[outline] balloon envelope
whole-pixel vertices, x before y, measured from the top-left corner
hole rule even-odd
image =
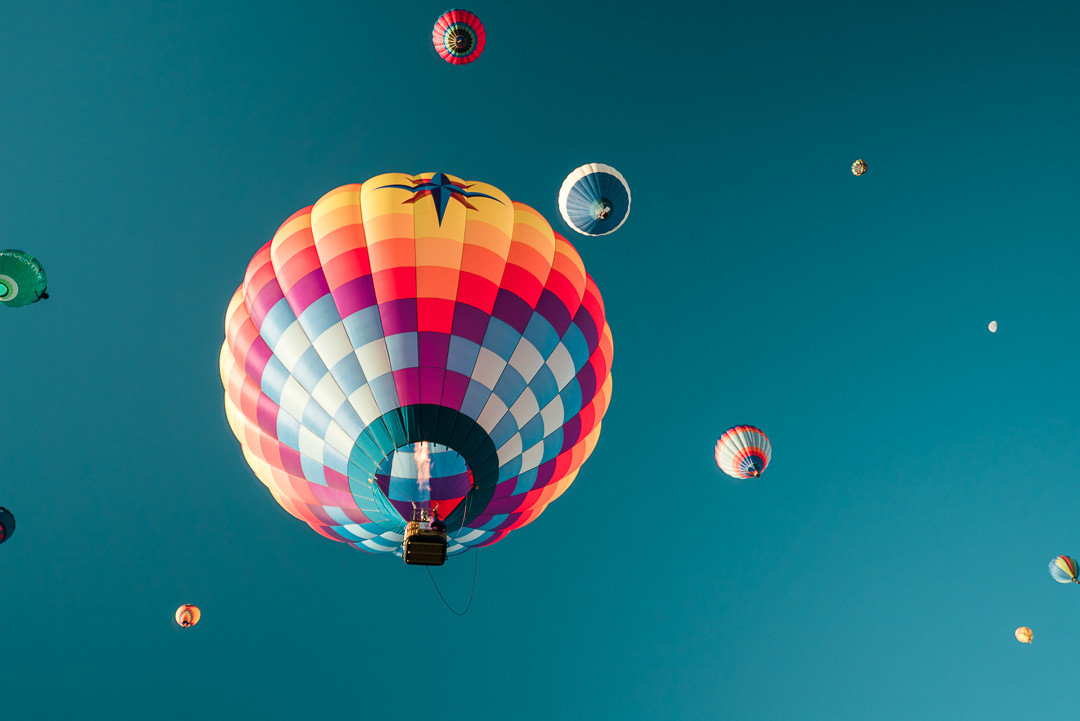
[[[852,173],[856,176],[860,176],[868,171],[868,165],[865,160],[859,159],[852,164],[851,169]]]
[[[483,52],[486,40],[485,28],[477,16],[466,10],[454,9],[443,14],[437,21],[433,29],[432,39],[437,52],[446,62],[457,65],[467,64],[476,60]]]
[[[1021,626],[1015,630],[1015,636],[1017,640],[1023,643],[1032,643],[1033,633],[1031,629],[1025,626]]]
[[[175,620],[181,627],[186,628],[190,627],[198,623],[201,616],[201,612],[199,608],[192,604],[184,604],[177,609],[175,615]]]
[[[597,163],[582,165],[569,174],[561,187],[558,201],[561,214],[566,223],[579,233],[591,236],[601,236],[614,232],[624,223],[628,216],[631,200],[629,187],[622,175],[613,167]]]
[[[765,434],[755,427],[743,425],[731,428],[722,435],[716,443],[714,455],[720,469],[730,476],[742,479],[760,476],[771,460],[771,445]]]
[[[997,329],[998,329],[998,325],[997,321],[992,321],[988,324],[988,328],[991,333],[996,333]]]
[[[20,307],[32,304],[43,298],[47,298],[47,279],[45,271],[40,262],[30,254],[22,251],[11,249],[0,251],[0,304],[12,307]]]
[[[595,446],[611,392],[612,339],[601,296],[574,248],[533,209],[513,201],[496,187],[440,174],[407,175],[395,173],[339,188],[289,218],[250,262],[245,280],[229,304],[220,363],[227,417],[249,464],[279,504],[318,533],[368,552],[400,554],[406,525],[416,514],[437,513],[449,532],[448,554],[496,542],[533,520],[568,488]]]
[[[15,518],[11,512],[6,508],[0,507],[0,544],[6,541],[13,535],[15,528]]]
[[[1050,562],[1049,567],[1050,573],[1054,579],[1060,583],[1074,583],[1078,582],[1078,570],[1076,560],[1068,556],[1063,555],[1057,557]]]

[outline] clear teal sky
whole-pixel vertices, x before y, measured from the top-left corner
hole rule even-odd
[[[1075,3],[806,2],[472,3],[489,32],[485,55],[465,68],[442,63],[430,44],[431,25],[448,6],[429,2],[41,2],[8,4],[0,28],[0,245],[33,251],[49,270],[51,300],[0,315],[5,382],[0,387],[0,503],[16,512],[19,531],[0,550],[1,707],[10,719],[394,719],[415,712],[439,719],[650,719],[760,721],[1034,720],[1067,717],[1080,703],[1080,589],[1053,583],[1046,565],[1058,553],[1080,554],[1080,426],[1077,319],[1080,11]],[[563,176],[584,162],[611,163],[627,177],[635,201],[627,224],[607,238],[571,236],[603,293],[615,341],[614,394],[598,448],[573,487],[535,523],[481,553],[474,607],[461,619],[444,609],[423,570],[327,541],[287,515],[253,476],[225,422],[217,363],[226,305],[252,255],[286,217],[334,187],[385,172],[443,172],[491,183],[545,213],[560,232],[555,200]],[[773,464],[759,481],[734,483],[714,467],[712,443],[737,423],[758,424],[773,440]],[[450,600],[467,600],[473,561],[463,555],[436,572]],[[200,604],[204,620],[185,633],[171,619],[180,602]],[[1022,623],[1036,632],[1030,648],[1012,638]],[[871,169],[858,179],[848,169],[861,156]]]

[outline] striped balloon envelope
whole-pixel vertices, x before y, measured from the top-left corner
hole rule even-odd
[[[531,207],[514,202],[496,187],[440,174],[407,175],[395,173],[335,189],[286,220],[250,262],[245,279],[229,304],[220,363],[228,420],[250,466],[282,507],[323,535],[369,552],[400,554],[405,526],[417,513],[437,514],[447,527],[450,554],[495,542],[537,518],[572,482],[595,446],[611,393],[612,338],[600,293],[574,248]]]
[[[0,544],[6,541],[13,535],[15,528],[15,516],[7,509],[0,506]]]
[[[590,163],[576,169],[568,175],[561,186],[558,201],[560,212],[565,222],[580,234],[592,236],[608,235],[621,227],[628,217],[631,201],[630,189],[624,177],[613,167],[598,163]]]
[[[442,14],[433,28],[432,40],[437,52],[446,62],[457,65],[472,63],[482,54],[486,41],[486,34],[483,25],[477,16],[467,10],[455,9]]]
[[[1076,559],[1065,555],[1061,555],[1053,559],[1049,565],[1049,571],[1054,580],[1060,583],[1078,583],[1078,569]]]
[[[192,604],[184,604],[176,609],[174,616],[177,624],[184,628],[188,628],[197,624],[201,617],[201,610],[196,606]]]
[[[718,467],[728,475],[740,479],[760,476],[771,460],[771,445],[766,435],[756,427],[745,425],[730,428],[718,440],[715,447],[715,457]]]

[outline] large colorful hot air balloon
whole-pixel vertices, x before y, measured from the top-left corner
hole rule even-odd
[[[628,217],[631,201],[630,191],[626,181],[618,170],[607,165],[592,162],[575,169],[564,181],[561,187],[558,201],[561,214],[566,223],[579,233],[591,236],[601,236],[616,231]]]
[[[715,447],[716,464],[728,475],[740,479],[759,477],[766,468],[771,459],[771,447],[768,437],[754,426],[743,425],[730,428],[718,440]]]
[[[532,208],[513,201],[494,186],[431,173],[415,176],[393,173],[336,189],[286,220],[250,263],[245,280],[229,304],[220,367],[228,419],[249,464],[282,507],[323,535],[369,552],[400,554],[410,521],[449,536],[449,554],[493,543],[535,519],[568,488],[596,444],[611,392],[612,339],[600,293],[574,248]]]
[[[185,604],[178,607],[175,613],[175,619],[178,625],[184,628],[188,628],[198,623],[201,616],[201,612],[199,608],[192,604]]]
[[[483,25],[477,16],[466,10],[454,9],[443,14],[437,21],[433,29],[433,43],[438,53],[446,62],[457,65],[467,64],[476,60],[484,50],[486,35]]]
[[[15,528],[15,519],[12,513],[6,508],[0,507],[0,544],[6,541],[13,535]]]
[[[48,297],[46,273],[40,262],[30,254],[23,251],[9,249],[0,251],[0,305],[15,307],[26,306]]]
[[[852,173],[856,176],[860,176],[868,171],[868,166],[867,162],[862,159],[859,159],[852,164],[851,169]]]
[[[1064,554],[1053,559],[1049,565],[1049,570],[1054,580],[1060,583],[1078,583],[1078,569],[1076,560]]]
[[[1015,630],[1015,638],[1022,643],[1031,643],[1033,638],[1033,632],[1029,627],[1021,626]]]

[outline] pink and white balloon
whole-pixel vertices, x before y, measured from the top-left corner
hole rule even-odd
[[[756,427],[745,425],[730,428],[718,439],[715,449],[715,460],[720,469],[729,476],[740,479],[760,476],[771,460],[771,445],[766,435]]]

